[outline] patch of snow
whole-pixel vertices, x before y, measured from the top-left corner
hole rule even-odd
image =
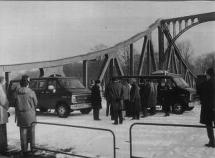
[[[178,127],[144,126],[135,126],[132,131],[133,139],[133,155],[136,156],[152,158],[197,158],[215,158],[215,149],[204,147],[208,140],[206,133],[206,129],[194,128]],[[102,158],[113,157],[113,141],[112,136],[110,133],[103,131],[98,131],[68,127],[37,124],[36,129],[36,143],[38,147],[42,147],[54,150],[58,150],[80,155],[85,155]],[[199,122],[200,106],[196,105],[192,111],[187,111],[182,115],[178,115],[172,114],[168,117],[164,117],[164,113],[160,112],[153,116],[146,117],[139,120],[132,120],[126,117],[122,125],[113,125],[109,117],[105,116],[106,105],[103,101],[103,108],[100,112],[101,121],[94,121],[92,111],[89,115],[84,115],[79,112],[72,112],[68,118],[59,118],[53,113],[39,114],[36,119],[41,122],[47,122],[74,125],[110,129],[116,134],[116,148],[117,146],[116,154],[117,158],[129,158],[129,126],[135,122],[156,123],[183,124],[200,125]],[[7,125],[8,135],[8,141],[10,146],[12,145],[20,149],[19,130],[14,121],[14,108],[10,109],[11,116]],[[65,158],[69,156],[61,154],[57,154],[56,158]]]

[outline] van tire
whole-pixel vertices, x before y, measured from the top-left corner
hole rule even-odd
[[[83,114],[89,114],[92,109],[90,108],[86,108],[88,109],[82,109],[79,111]]]
[[[183,114],[184,110],[183,104],[182,106],[180,103],[174,103],[172,107],[172,113],[177,114]]]
[[[70,115],[70,110],[68,106],[66,104],[62,103],[61,103],[57,105],[56,110],[58,116],[62,118],[64,118],[68,117],[69,113]]]

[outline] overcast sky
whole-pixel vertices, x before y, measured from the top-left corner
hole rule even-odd
[[[120,1],[116,2],[110,1],[95,2],[89,1],[81,2],[67,1],[63,2],[57,1],[48,2],[42,1],[37,2],[31,1],[27,2],[23,1],[16,2],[2,1],[0,3],[0,65],[28,62],[50,60],[74,56],[75,55],[89,53],[94,46],[101,44],[112,46],[127,39],[135,34],[146,30],[149,25],[159,18],[171,18],[181,16],[211,12],[215,12],[215,2],[158,2]],[[195,55],[203,54],[211,51],[215,51],[215,22],[208,22],[195,27],[186,32],[179,40],[190,40],[191,43],[194,50]]]

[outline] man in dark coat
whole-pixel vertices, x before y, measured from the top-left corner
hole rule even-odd
[[[96,84],[92,87],[91,94],[91,101],[93,109],[93,116],[94,120],[100,120],[99,115],[99,111],[102,107],[101,104],[101,100],[100,85],[100,80],[96,80],[95,83]]]
[[[111,104],[113,109],[114,119],[114,124],[117,125],[119,121],[120,125],[121,124],[123,123],[122,112],[123,96],[123,87],[121,83],[116,79],[114,77],[112,84],[110,86],[110,92]]]
[[[21,87],[16,90],[15,101],[15,109],[17,120],[17,126],[21,127],[20,128],[20,133],[21,145],[22,151],[24,155],[27,154],[29,140],[30,140],[30,144],[31,150],[32,150],[35,143],[35,127],[30,125],[36,121],[36,112],[35,107],[37,104],[38,103],[36,95],[34,91],[29,88],[28,87],[30,82],[30,78],[27,76],[23,76],[20,82]]]
[[[209,139],[209,143],[207,144],[205,144],[205,146],[210,147],[215,147],[215,141],[213,127],[215,120],[215,77],[214,70],[213,68],[209,68],[206,73],[207,81],[203,82],[198,88],[197,90],[200,96],[201,108],[200,119],[200,123],[205,124],[207,128],[207,134]]]
[[[147,117],[149,115],[148,112],[147,107],[148,109],[147,101],[149,93],[149,87],[146,86],[146,81],[143,81],[141,85],[140,86],[140,92],[139,90],[141,101],[142,113],[143,113],[142,117]]]
[[[131,103],[133,110],[132,119],[139,119],[139,115],[141,108],[141,101],[139,92],[139,88],[136,82],[137,81],[133,81],[130,94],[131,96]]]

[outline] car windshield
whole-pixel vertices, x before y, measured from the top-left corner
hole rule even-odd
[[[77,79],[67,78],[65,79],[59,79],[60,84],[65,88],[80,89],[86,88],[83,86],[83,84]]]
[[[173,79],[178,87],[184,88],[189,87],[189,86],[185,80],[183,78],[179,77],[174,77]]]

